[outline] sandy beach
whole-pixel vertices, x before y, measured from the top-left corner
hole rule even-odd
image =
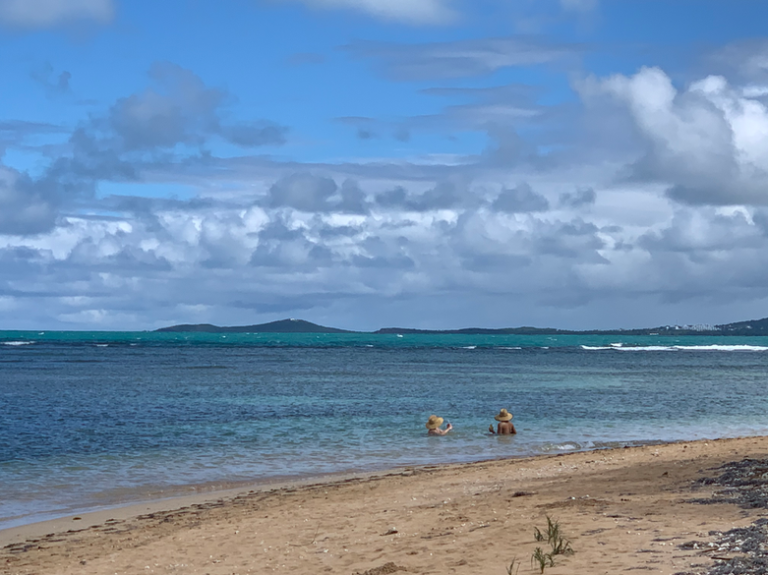
[[[389,472],[306,484],[208,495],[201,499],[173,500],[0,531],[0,572],[4,574],[102,574],[193,573],[214,575],[256,573],[325,573],[381,575],[394,572],[413,573],[504,574],[514,560],[513,573],[539,573],[539,566],[530,560],[537,547],[551,553],[551,545],[534,537],[535,528],[546,531],[548,517],[557,523],[575,553],[553,555],[554,565],[544,568],[548,574],[611,574],[630,571],[670,574],[704,573],[716,563],[744,555],[746,551],[717,544],[718,533],[753,524],[768,513],[765,508],[746,509],[731,502],[702,503],[723,489],[699,480],[720,475],[717,468],[727,463],[768,457],[768,437],[759,437],[669,444],[467,464],[396,469]]]

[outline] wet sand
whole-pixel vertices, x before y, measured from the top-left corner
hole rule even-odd
[[[76,574],[194,573],[214,575],[257,573],[324,573],[381,575],[395,572],[426,574],[441,573],[504,575],[513,559],[521,574],[533,573],[531,559],[536,547],[551,553],[551,544],[534,540],[534,529],[546,530],[548,516],[557,522],[575,553],[553,556],[555,565],[546,567],[547,574],[703,573],[716,561],[730,558],[739,552],[718,550],[711,533],[749,525],[768,514],[765,508],[745,509],[726,501],[705,505],[693,500],[709,498],[721,488],[696,481],[719,473],[714,469],[729,462],[768,457],[768,437],[679,443],[456,465],[414,467],[312,483],[210,494],[123,508],[0,531],[0,574]]]

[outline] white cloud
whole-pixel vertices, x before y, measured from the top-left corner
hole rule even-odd
[[[349,9],[366,13],[379,19],[414,24],[443,24],[453,21],[456,17],[456,13],[451,9],[449,0],[299,0],[312,7],[335,9]]]
[[[741,312],[763,301],[768,278],[768,208],[760,208],[763,174],[768,168],[768,115],[760,92],[712,75],[680,88],[659,68],[645,68],[634,74],[592,79],[580,87],[585,108],[530,107],[534,96],[515,88],[444,88],[432,94],[475,99],[478,105],[446,109],[469,126],[491,123],[502,155],[434,155],[419,164],[404,157],[348,158],[343,162],[305,163],[245,155],[236,157],[151,155],[151,164],[124,153],[189,141],[187,134],[216,111],[217,96],[187,72],[178,75],[186,99],[175,98],[173,90],[158,100],[153,90],[119,101],[104,118],[127,118],[123,136],[93,138],[92,157],[130,161],[131,179],[120,184],[119,193],[70,196],[68,187],[52,191],[16,170],[0,167],[0,204],[12,217],[47,201],[52,215],[22,227],[0,216],[0,318],[27,328],[82,327],[145,329],[176,323],[248,324],[291,316],[360,330],[398,324],[422,327],[553,325],[559,327],[608,327],[730,321],[754,316]],[[470,58],[469,71],[497,69],[515,58],[542,58],[509,39],[436,45],[412,58],[427,67],[447,58],[446,70],[456,70],[454,59]],[[138,185],[184,184],[186,200],[142,196]],[[163,130],[156,118],[172,118],[180,102],[188,131]],[[59,176],[77,175],[91,164],[55,163]],[[609,125],[599,140],[583,129],[594,120]],[[506,107],[536,109],[530,117],[502,113]],[[552,136],[574,141],[542,140],[552,125],[567,127]],[[114,172],[105,170],[92,176],[97,182],[111,181]],[[397,63],[407,61],[406,49],[398,47]],[[535,129],[515,131],[524,118]],[[711,207],[738,201],[746,205],[736,208]],[[494,48],[507,50],[501,60]]]
[[[658,68],[644,68],[632,76],[617,75],[598,82],[599,90],[612,95],[628,110],[637,131],[645,143],[646,155],[633,166],[634,177],[642,180],[664,182],[670,186],[669,192],[672,197],[690,203],[732,205],[745,204],[768,204],[768,108],[747,91],[736,89],[721,76],[709,76],[692,84],[683,90],[678,90],[664,71]],[[582,93],[588,98],[595,93],[588,88]]]
[[[104,24],[111,21],[115,12],[114,0],[0,0],[0,23],[8,26],[32,29],[51,28],[74,21],[83,20],[89,20]]]

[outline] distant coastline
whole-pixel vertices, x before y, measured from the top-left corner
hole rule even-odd
[[[183,324],[166,327],[155,330],[157,332],[236,333],[316,333],[321,334],[368,333],[379,334],[482,335],[618,335],[663,336],[701,335],[718,336],[759,336],[768,335],[768,318],[717,325],[668,325],[649,328],[602,330],[565,330],[553,328],[539,328],[526,326],[511,328],[465,328],[445,330],[436,330],[392,327],[384,328],[371,332],[362,332],[323,326],[304,320],[291,318],[267,323],[242,326],[218,326],[211,324]]]

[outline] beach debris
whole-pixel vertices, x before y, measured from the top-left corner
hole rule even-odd
[[[700,553],[708,556],[715,561],[715,565],[706,570],[695,572],[687,572],[686,575],[763,575],[768,572],[768,518],[762,518],[746,528],[737,528],[724,532],[712,531],[708,534],[717,538],[714,542],[689,541],[682,544],[678,548],[689,550],[701,549]],[[680,573],[675,575],[684,575]]]
[[[707,534],[715,538],[714,542],[690,541],[678,546],[682,549],[699,550],[700,554],[709,556],[716,564],[707,569],[696,572],[687,572],[686,575],[763,575],[768,572],[768,518],[761,518],[744,528],[735,528],[725,532],[711,531]],[[696,483],[698,487],[718,486],[722,488],[714,492],[711,497],[691,500],[691,502],[702,504],[726,503],[735,504],[745,509],[768,509],[768,459],[745,459],[741,461],[728,463],[714,470],[722,472],[717,476],[700,479]]]
[[[384,533],[381,535],[384,536],[391,535],[399,533],[398,532],[398,531],[395,527],[391,527]]]
[[[707,477],[697,481],[698,486],[710,486],[715,485],[724,487],[710,498],[693,500],[692,502],[704,504],[721,503],[734,503],[745,509],[768,509],[768,459],[745,459],[741,461],[729,463],[715,469],[723,472],[718,477]]]
[[[396,565],[394,562],[388,562],[381,566],[370,569],[364,572],[355,572],[354,575],[386,575],[400,571],[409,571],[406,567]]]

